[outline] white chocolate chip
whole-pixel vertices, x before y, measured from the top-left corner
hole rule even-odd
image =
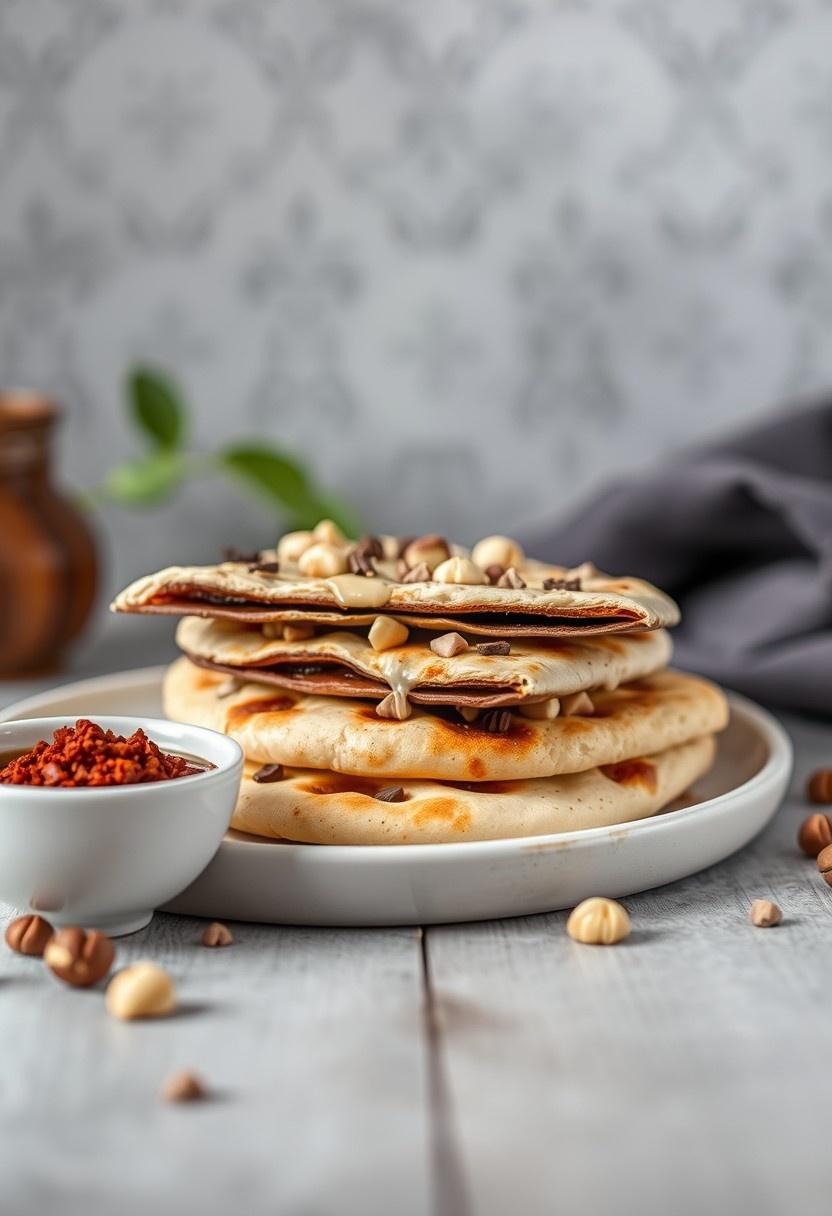
[[[343,533],[336,523],[329,519],[324,519],[319,522],[314,529],[312,534],[315,542],[323,542],[338,547],[342,547],[346,545],[346,539]]]
[[[491,566],[499,565],[505,569],[521,567],[525,559],[525,555],[521,547],[513,540],[505,536],[495,535],[481,539],[474,547],[472,551],[472,558],[481,568],[486,569]]]
[[[326,578],[345,573],[347,569],[347,561],[346,552],[327,542],[317,542],[305,551],[298,561],[298,569],[303,576]]]
[[[302,555],[313,543],[313,534],[308,531],[296,531],[285,534],[279,541],[277,548],[277,555],[280,563],[296,563]]]
[[[587,944],[614,944],[624,939],[630,932],[630,918],[625,909],[615,901],[600,897],[593,897],[582,902],[571,913],[567,922],[567,933],[576,941]]]
[[[528,704],[521,704],[517,707],[521,715],[526,718],[536,720],[553,720],[559,716],[561,707],[559,697],[550,697],[545,700]]]
[[[431,650],[441,657],[452,657],[465,651],[470,647],[463,637],[457,632],[450,632],[433,639],[429,644]]]
[[[107,1010],[112,1015],[124,1020],[131,1020],[137,1018],[166,1016],[176,1009],[176,995],[172,978],[164,969],[151,962],[138,962],[119,971],[109,983],[105,996]]]
[[[594,712],[594,705],[590,697],[586,692],[583,691],[561,698],[561,711],[564,716],[591,716]]]
[[[465,557],[455,556],[444,561],[433,570],[433,577],[434,581],[450,584],[483,585],[487,582],[486,574],[474,561]]]
[[[377,616],[374,621],[369,631],[368,637],[372,648],[376,651],[384,651],[404,644],[410,634],[408,628],[400,622],[390,616]]]

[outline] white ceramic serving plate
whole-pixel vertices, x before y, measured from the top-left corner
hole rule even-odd
[[[175,723],[136,713],[116,717],[97,708],[93,716],[58,711],[56,716],[33,716],[0,722],[0,752],[24,752],[79,716],[92,716],[103,727],[128,737],[139,727],[165,751],[196,756],[213,766],[199,773],[169,781],[118,786],[61,788],[0,784],[0,899],[22,911],[40,911],[56,926],[72,924],[98,929],[113,937],[137,931],[150,921],[154,908],[178,894],[203,871],[220,846],[236,804],[243,767],[243,752],[233,739],[211,730]]]
[[[530,914],[570,907],[591,895],[623,896],[677,880],[722,860],[746,844],[767,824],[783,797],[791,771],[792,747],[786,732],[770,714],[745,698],[731,695],[731,724],[720,737],[716,766],[692,791],[692,804],[639,822],[558,835],[443,845],[322,847],[280,842],[229,832],[207,869],[166,909],[206,917],[279,923],[342,926],[440,923]],[[3,711],[2,718],[56,714],[89,716],[116,713],[160,715],[162,669],[151,668],[82,681],[21,701]]]

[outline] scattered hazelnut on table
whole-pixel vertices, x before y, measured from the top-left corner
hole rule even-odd
[[[807,784],[807,796],[810,801],[819,804],[832,804],[832,769],[826,768],[815,771],[811,776]]]
[[[827,845],[818,855],[816,861],[817,867],[827,884],[832,885],[832,845]]]
[[[832,820],[825,814],[821,812],[816,812],[805,819],[801,825],[798,835],[798,844],[800,848],[807,856],[816,857],[824,848],[832,843]]]
[[[567,922],[567,933],[576,941],[587,944],[599,944],[608,945],[617,943],[627,937],[631,928],[629,915],[621,905],[610,899],[599,897],[593,897],[582,902],[571,913]]]
[[[223,947],[231,945],[234,940],[233,935],[226,925],[220,922],[215,921],[208,925],[203,932],[201,938],[202,945],[208,947]]]
[[[769,900],[757,899],[752,904],[750,911],[750,917],[753,924],[757,927],[774,927],[782,922],[782,912],[778,905]]]
[[[68,926],[57,931],[46,944],[43,954],[44,961],[55,976],[66,983],[76,987],[89,987],[100,981],[110,972],[115,956],[115,948],[110,938],[95,930],[88,931],[76,926]]]
[[[109,983],[106,993],[106,1006],[110,1014],[123,1020],[131,1020],[139,1018],[167,1016],[176,1010],[176,995],[172,978],[164,969],[151,962],[143,961],[130,966],[117,973]]]
[[[206,1096],[206,1088],[199,1076],[189,1070],[183,1070],[172,1075],[165,1083],[161,1091],[161,1096],[164,1101],[174,1103],[197,1101]]]
[[[52,925],[45,919],[37,915],[24,915],[10,922],[6,929],[5,940],[10,949],[18,953],[29,956],[42,956],[45,948],[54,933]]]

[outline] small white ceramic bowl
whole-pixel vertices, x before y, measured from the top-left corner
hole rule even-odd
[[[0,784],[0,899],[18,908],[42,913],[54,926],[74,924],[116,936],[134,932],[149,924],[154,909],[185,889],[215,855],[230,821],[238,794],[244,757],[237,742],[212,730],[150,718],[98,716],[94,719],[104,728],[128,737],[139,727],[164,751],[197,757],[216,766],[192,776],[142,784],[120,786],[56,788]],[[0,753],[29,750],[40,739],[50,740],[56,728],[73,724],[66,718],[49,717],[0,723]]]

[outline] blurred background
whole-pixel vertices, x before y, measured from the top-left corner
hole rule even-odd
[[[137,361],[163,369],[177,380],[191,411],[192,446],[210,448],[235,438],[264,438],[305,460],[322,486],[346,499],[372,528],[411,532],[438,528],[464,540],[556,515],[611,477],[640,468],[664,451],[814,394],[832,381],[832,4],[810,0],[192,0],[0,0],[0,381],[46,391],[66,408],[60,439],[61,481],[79,491],[142,450],[124,407],[124,375]],[[109,505],[95,516],[105,553],[102,595],[159,564],[215,559],[221,543],[266,545],[280,528],[279,514],[226,480],[194,478],[175,503],[142,510]]]

